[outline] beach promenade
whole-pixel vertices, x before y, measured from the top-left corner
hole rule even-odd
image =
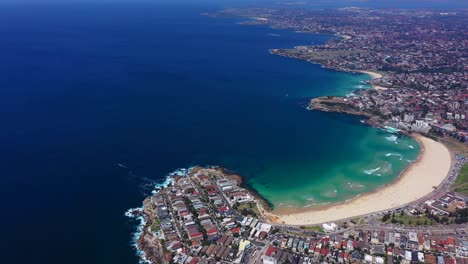
[[[431,139],[418,135],[414,137],[421,143],[421,152],[417,160],[404,171],[396,181],[376,191],[366,194],[347,202],[322,208],[304,209],[288,208],[275,210],[272,213],[278,216],[283,224],[294,225],[309,225],[345,219],[399,207],[419,199],[431,193],[435,187],[440,185],[444,180],[448,174],[451,167],[451,155],[448,149],[442,144]]]

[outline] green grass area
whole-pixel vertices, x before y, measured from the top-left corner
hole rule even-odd
[[[468,163],[462,167],[460,172],[454,183],[452,185],[452,189],[457,192],[461,193],[466,194],[468,195]]]
[[[251,215],[259,215],[259,210],[256,204],[254,203],[242,203],[244,204],[240,204],[237,206],[237,210],[242,213],[243,211],[247,212],[248,210],[250,216]]]
[[[365,222],[365,218],[361,217],[359,218],[355,218],[351,220],[350,219],[350,223],[352,223],[358,226],[364,224]]]
[[[157,217],[156,218],[155,216],[154,221],[151,226],[151,231],[155,232],[160,230],[160,223]]]
[[[424,215],[414,216],[416,215],[408,215],[404,214],[403,216],[400,214],[395,214],[394,220],[393,223],[398,223],[407,226],[424,226],[433,225],[436,223]],[[385,223],[392,223],[392,218],[390,215],[390,218],[385,221]],[[384,219],[380,218],[379,221],[382,221]]]
[[[305,226],[304,229],[307,230],[317,232],[324,233],[324,231],[322,227],[320,226]]]

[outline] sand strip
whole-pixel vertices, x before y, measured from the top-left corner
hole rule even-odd
[[[383,77],[382,76],[382,74],[375,72],[369,71],[359,70],[356,72],[358,72],[370,75],[371,77],[371,79],[375,79]]]
[[[419,135],[414,137],[420,142],[422,148],[418,160],[411,164],[401,175],[395,182],[379,190],[361,196],[351,201],[336,205],[320,209],[298,209],[288,208],[275,210],[272,213],[278,216],[285,224],[294,225],[309,225],[345,219],[399,207],[423,197],[432,192],[434,186],[439,186],[444,180],[450,171],[452,159],[449,150],[442,144],[431,139]]]

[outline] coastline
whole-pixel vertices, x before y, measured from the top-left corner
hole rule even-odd
[[[384,211],[400,207],[426,196],[432,192],[434,188],[440,185],[446,178],[450,170],[452,163],[451,152],[441,143],[417,134],[414,138],[420,143],[422,148],[418,159],[406,168],[393,183],[372,192],[364,194],[349,201],[342,203],[319,208],[310,208],[306,209],[300,208],[283,208],[275,210],[271,213],[277,216],[283,224],[292,225],[309,225],[352,218],[376,212]]]

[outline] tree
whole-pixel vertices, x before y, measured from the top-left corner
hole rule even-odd
[[[382,217],[382,222],[386,222],[390,219],[390,215],[388,214],[384,214],[383,219]]]

